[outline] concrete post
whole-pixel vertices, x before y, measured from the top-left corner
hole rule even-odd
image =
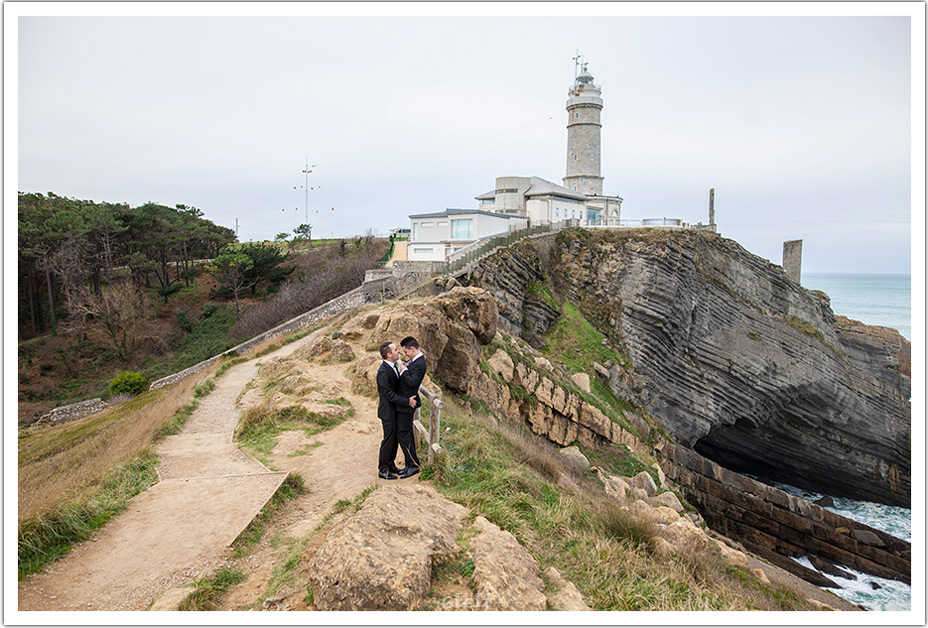
[[[796,240],[786,241],[783,243],[782,266],[787,275],[796,283],[800,283],[801,273],[802,240]]]

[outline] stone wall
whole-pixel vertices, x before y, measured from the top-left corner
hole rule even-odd
[[[746,548],[774,562],[777,557],[799,557],[811,554],[881,577],[911,583],[911,545],[907,542],[852,520],[840,516],[813,503],[724,468],[686,447],[666,442],[658,446],[657,456],[665,473],[680,485],[688,501],[698,508],[711,528],[744,544]],[[781,560],[776,563],[785,568],[795,565],[794,561]]]
[[[110,406],[99,398],[83,401],[56,408],[44,415],[35,422],[35,425],[55,425],[70,422],[101,411]]]
[[[213,357],[174,374],[153,382],[150,387],[151,390],[182,380],[195,374],[212,365],[224,355],[233,353],[242,354],[262,343],[277,336],[294,332],[314,325],[321,321],[363,304],[366,300],[366,294],[362,286],[344,294],[310,311],[305,313],[238,345],[219,355]]]

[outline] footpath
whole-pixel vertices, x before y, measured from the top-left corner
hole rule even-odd
[[[89,540],[76,546],[67,556],[19,584],[19,610],[146,610],[162,592],[219,569],[231,544],[267,502],[286,477],[288,472],[271,472],[259,462],[239,449],[231,440],[242,409],[236,405],[242,391],[258,372],[258,358],[230,368],[216,383],[215,389],[204,398],[179,435],[166,438],[158,447],[160,482],[131,500],[129,506]],[[313,341],[316,333],[260,359],[264,360],[288,355],[304,343]]]

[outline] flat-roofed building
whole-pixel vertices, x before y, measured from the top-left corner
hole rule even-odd
[[[528,227],[528,219],[520,216],[502,214],[473,209],[447,209],[439,212],[410,215],[411,227],[411,237],[407,249],[407,260],[412,261],[443,261],[451,254],[481,239]]]

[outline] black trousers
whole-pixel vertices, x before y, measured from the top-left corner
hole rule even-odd
[[[415,441],[413,427],[413,414],[398,412],[396,420],[397,424],[397,434],[396,438],[405,458],[406,466],[420,467],[421,465],[416,453]]]
[[[390,419],[381,419],[383,431],[383,438],[380,448],[378,466],[380,472],[388,472],[396,457],[398,446],[398,442],[397,437],[398,433],[397,424],[397,419],[395,416]]]

